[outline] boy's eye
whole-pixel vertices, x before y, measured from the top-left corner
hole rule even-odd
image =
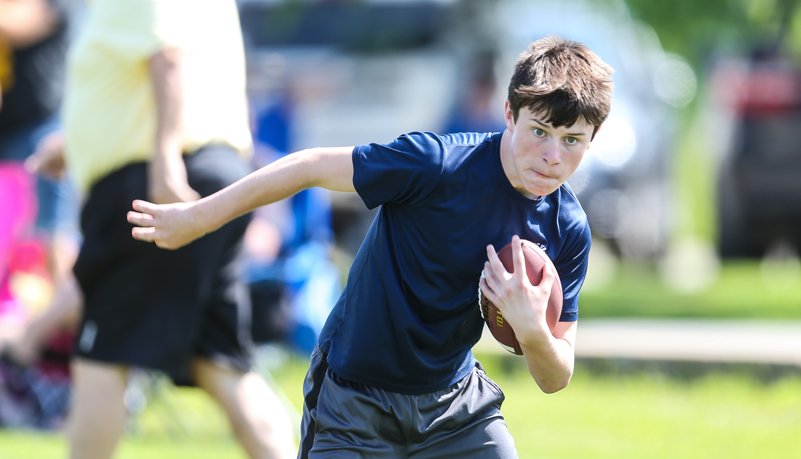
[[[545,131],[539,128],[535,128],[534,131],[535,135],[539,137],[541,137],[545,135]]]
[[[567,137],[566,140],[567,143],[571,145],[578,143],[578,139],[574,137]]]

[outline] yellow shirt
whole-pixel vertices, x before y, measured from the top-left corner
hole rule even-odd
[[[245,84],[245,59],[237,9],[234,0],[96,0],[91,5],[87,20],[68,54],[67,83],[63,112],[65,135],[65,153],[69,169],[79,187],[86,192],[99,179],[131,163],[150,160],[155,145],[156,123],[156,106],[149,68],[149,59],[162,49],[179,48],[182,56],[183,108],[182,132],[184,152],[191,152],[208,143],[225,143],[248,155],[251,147]]]

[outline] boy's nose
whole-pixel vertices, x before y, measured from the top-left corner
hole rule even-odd
[[[555,142],[549,142],[543,155],[543,159],[550,165],[555,165],[561,163],[561,154],[559,150],[558,142],[554,141]]]

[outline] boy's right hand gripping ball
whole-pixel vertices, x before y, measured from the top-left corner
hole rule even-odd
[[[554,266],[543,250],[533,243],[527,240],[521,240],[526,264],[526,272],[532,285],[539,285],[542,279],[544,270],[547,265],[553,270],[555,277],[550,296],[546,313],[546,321],[551,331],[554,331],[561,313],[563,298],[561,282]],[[491,301],[484,297],[479,286],[478,298],[481,314],[494,338],[508,351],[517,355],[523,354],[519,343],[512,328],[504,319],[501,313]],[[498,252],[498,257],[508,272],[514,273],[511,241]]]

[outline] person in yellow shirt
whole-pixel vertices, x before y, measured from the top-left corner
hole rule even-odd
[[[84,299],[84,311],[76,342],[76,354],[72,364],[74,387],[68,430],[71,458],[110,458],[122,433],[125,417],[123,401],[128,367],[133,365],[165,371],[178,384],[194,384],[209,393],[224,408],[235,435],[251,458],[290,458],[297,453],[293,426],[280,401],[258,375],[250,371],[249,303],[246,287],[237,274],[249,215],[227,224],[214,236],[175,252],[162,251],[146,243],[132,240],[126,213],[133,199],[146,197],[160,203],[189,201],[209,195],[245,176],[250,170],[245,160],[251,149],[246,100],[244,51],[235,0],[96,0],[91,2],[86,22],[68,54],[68,74],[63,116],[65,138],[64,151],[67,169],[86,196],[80,219],[84,242],[74,268]],[[53,158],[39,158],[40,169],[47,169]]]

